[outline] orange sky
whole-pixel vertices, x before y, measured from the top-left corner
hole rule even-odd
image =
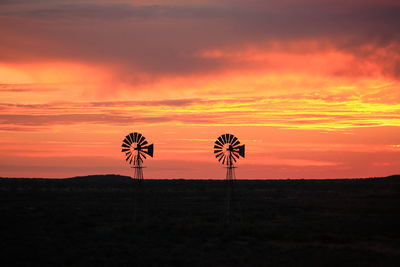
[[[146,161],[145,178],[224,178],[225,171],[212,155],[213,141],[222,133],[233,133],[246,145],[247,156],[238,163],[237,178],[328,178],[381,176],[400,173],[400,68],[399,3],[390,0],[346,1],[289,0],[245,1],[222,1],[217,4],[213,1],[68,1],[21,1],[0,2],[0,147],[0,177],[62,177],[102,173],[133,174],[120,151],[120,143],[128,132],[138,131],[155,144],[155,158]]]

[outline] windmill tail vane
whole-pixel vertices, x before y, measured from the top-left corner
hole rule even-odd
[[[123,141],[121,147],[122,148],[121,152],[125,153],[126,158],[125,160],[130,164],[131,164],[134,169],[134,179],[142,180],[144,178],[143,175],[142,164],[147,157],[146,156],[153,157],[154,153],[154,144],[149,144],[145,137],[139,133],[135,132],[127,135]]]

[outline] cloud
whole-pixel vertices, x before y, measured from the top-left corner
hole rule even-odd
[[[38,87],[41,85],[35,84],[25,84],[27,83],[21,84],[16,83],[18,84],[2,83],[4,84],[0,84],[0,93],[3,92],[23,93],[30,92],[47,92],[59,90],[59,89],[54,88],[50,88],[42,87],[44,86]]]
[[[359,2],[347,3],[343,1],[334,2],[318,1],[286,1],[284,6],[276,1],[249,3],[237,0],[234,4],[219,5],[210,3],[201,5],[144,5],[101,3],[50,4],[2,11],[0,19],[3,35],[8,37],[0,41],[1,46],[0,59],[7,62],[65,60],[87,62],[104,65],[114,68],[120,79],[132,83],[140,83],[145,76],[188,75],[195,73],[208,73],[243,67],[252,68],[251,64],[242,65],[244,62],[233,62],[226,58],[197,57],[201,51],[216,49],[224,50],[228,49],[241,50],[249,45],[255,45],[267,51],[271,49],[271,42],[284,45],[303,40],[319,40],[320,45],[319,49],[323,49],[325,43],[367,62],[377,62],[382,65],[383,72],[398,77],[399,58],[392,58],[399,50],[400,6],[390,1],[371,1],[363,5]],[[376,48],[381,48],[384,52],[376,54]],[[291,53],[303,53],[294,49]]]
[[[358,100],[336,101],[331,99],[325,100],[316,96],[312,98],[299,98],[293,97],[286,97],[230,99],[209,99],[205,98],[183,99],[169,99],[153,101],[120,101],[86,102],[66,102],[35,104],[20,104],[6,103],[0,104],[2,111],[0,118],[0,124],[6,129],[18,126],[29,127],[50,127],[54,125],[87,124],[99,124],[111,127],[116,126],[165,124],[174,125],[181,124],[203,126],[270,126],[295,129],[317,129],[327,131],[359,127],[396,126],[400,120],[399,105],[379,103],[364,103]]]
[[[106,101],[84,102],[61,102],[37,104],[28,104],[0,103],[0,107],[5,108],[16,108],[39,109],[58,109],[81,108],[83,109],[91,107],[98,108],[108,108],[117,107],[122,108],[126,107],[147,108],[164,106],[167,107],[189,107],[195,105],[202,105],[225,104],[228,106],[233,106],[236,104],[250,104],[252,105],[256,102],[266,100],[265,98],[255,97],[245,97],[243,98],[220,98],[216,99],[196,98],[172,99],[137,101]]]
[[[195,99],[170,99],[166,100],[150,101],[106,101],[85,103],[82,105],[86,105],[96,107],[119,107],[140,106],[178,106],[176,107],[184,106],[188,106],[193,104],[202,102],[203,100],[197,98]]]
[[[102,123],[114,125],[125,125],[135,123],[156,123],[169,121],[170,119],[163,117],[149,117],[127,116],[118,115],[102,114],[71,114],[49,115],[14,115],[0,115],[0,123],[3,124],[17,125],[32,126],[55,125],[64,125],[80,123],[91,123],[102,124]]]

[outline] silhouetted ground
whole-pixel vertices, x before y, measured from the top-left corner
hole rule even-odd
[[[225,181],[147,180],[142,184],[136,184],[125,177],[115,176],[97,176],[58,180],[32,179],[0,179],[1,266],[19,265],[88,266],[98,265],[133,266],[400,266],[400,176],[385,179],[333,180],[235,181],[232,223],[226,224]]]

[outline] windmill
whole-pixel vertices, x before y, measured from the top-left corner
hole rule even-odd
[[[233,180],[236,178],[234,169],[236,169],[235,164],[240,157],[245,158],[245,144],[240,145],[238,138],[231,134],[223,134],[219,136],[215,142],[214,149],[214,153],[219,162],[226,166],[227,170],[226,175],[226,180]]]
[[[146,155],[153,157],[154,149],[154,144],[149,144],[145,137],[139,133],[135,132],[127,135],[123,141],[121,146],[122,150],[121,151],[125,153],[127,162],[132,165],[132,168],[134,168],[134,179],[143,180],[143,168],[142,164],[144,159],[146,159]]]
[[[226,188],[226,223],[229,224],[231,220],[232,209],[233,189],[233,182],[236,178],[235,173],[235,164],[240,157],[245,158],[245,145],[240,145],[238,138],[231,134],[223,134],[219,136],[215,142],[214,149],[214,153],[219,162],[226,166],[226,179],[227,183]]]

